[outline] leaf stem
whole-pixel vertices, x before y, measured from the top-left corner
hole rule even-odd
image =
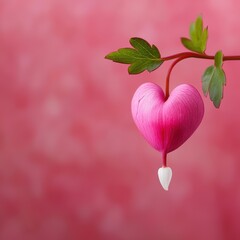
[[[181,53],[180,53],[172,55],[166,57],[162,57],[161,60],[166,61],[176,59],[171,65],[168,71],[166,79],[166,100],[168,99],[169,95],[169,91],[170,79],[171,73],[175,65],[179,62],[185,59],[190,58],[208,59],[210,60],[214,59],[214,56],[212,55],[208,55],[204,53],[200,54],[202,53],[187,52],[183,52]],[[240,55],[235,55],[237,56],[223,56],[223,61],[238,60],[240,60]]]

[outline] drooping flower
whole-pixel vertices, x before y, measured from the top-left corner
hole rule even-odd
[[[201,97],[196,88],[188,84],[182,84],[177,86],[171,93],[167,100],[163,91],[159,85],[149,82],[141,85],[136,91],[133,97],[131,106],[133,119],[139,130],[151,146],[162,153],[163,161],[163,168],[166,168],[166,155],[180,146],[190,137],[197,128],[201,122],[204,114],[204,105]],[[171,179],[171,171],[168,171],[168,179],[170,178],[169,183],[164,188],[166,191]],[[160,181],[162,184],[161,177],[165,174],[161,174],[159,170]]]

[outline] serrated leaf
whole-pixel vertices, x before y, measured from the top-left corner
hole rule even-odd
[[[203,24],[202,19],[201,17],[198,17],[195,22],[191,24],[190,29],[190,36],[192,41],[195,42],[199,41],[199,39],[201,39],[202,32],[203,28]]]
[[[208,37],[208,27],[207,27],[203,30],[202,34],[201,49],[203,53],[206,49]]]
[[[131,48],[121,48],[123,49],[119,49],[117,52],[113,52],[109,54],[104,58],[112,60],[115,62],[123,63],[125,64],[129,64],[133,63],[136,59],[136,58],[140,57],[140,56],[136,50]]]
[[[151,46],[146,40],[139,38],[131,38],[130,40],[130,44],[142,54],[142,55],[147,56],[151,58],[160,58],[160,54],[159,51],[155,45],[153,45]]]
[[[208,36],[208,28],[203,29],[203,22],[201,17],[198,17],[195,22],[190,25],[189,36],[190,34],[190,39],[186,38],[181,38],[181,41],[184,46],[188,49],[192,51],[200,53],[204,53],[206,49],[207,42]]]
[[[163,60],[161,60],[161,56],[159,51],[155,45],[151,45],[145,40],[141,38],[130,38],[130,43],[133,48],[123,48],[119,49],[115,52],[110,53],[104,58],[111,60],[115,62],[126,64],[130,64],[129,68],[128,69],[129,74],[138,74],[146,70],[150,72],[153,71],[159,67],[163,62]]]
[[[193,42],[189,39],[185,38],[181,38],[181,41],[184,46],[188,49],[195,52],[200,52],[202,51],[200,47],[199,48],[195,46],[194,46]]]
[[[223,97],[223,88],[225,84],[226,86],[226,77],[223,69],[222,68],[222,59],[221,55],[222,53],[220,51],[216,53],[215,58],[215,66],[211,66],[207,68],[202,77],[202,89],[205,96],[207,96],[208,93],[209,95],[211,100],[216,108],[219,108],[221,101]],[[216,58],[217,60],[217,65],[216,62]]]
[[[225,74],[223,70],[219,68],[215,68],[214,75],[213,73],[212,79],[209,86],[209,91],[210,99],[211,99],[213,103],[216,108],[219,108],[221,101],[223,97],[223,86],[224,86],[226,81],[225,78]]]
[[[148,61],[137,61],[135,62],[129,66],[128,70],[129,74],[138,74],[144,71],[144,70],[148,70],[149,72],[153,71],[159,67],[159,62],[154,63],[153,61],[150,66]]]
[[[202,89],[205,96],[207,96],[208,95],[209,87],[212,77],[214,73],[214,66],[211,66],[207,68],[204,73],[202,77]]]

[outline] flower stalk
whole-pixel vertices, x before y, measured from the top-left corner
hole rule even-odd
[[[164,61],[175,60],[171,65],[168,71],[166,78],[166,89],[165,87],[166,100],[169,96],[170,78],[172,71],[176,64],[185,59],[190,58],[205,59],[212,60],[216,57],[213,55],[208,55],[204,53],[200,54],[202,53],[187,52],[183,52],[181,53],[180,53],[172,55],[166,57],[162,57],[161,60]],[[240,60],[240,55],[233,55],[229,56],[223,56],[223,61],[231,61]]]

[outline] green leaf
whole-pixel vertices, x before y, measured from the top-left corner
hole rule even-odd
[[[202,32],[203,28],[203,24],[202,19],[201,17],[198,17],[195,22],[190,25],[190,32],[189,30],[190,36],[191,38],[193,42],[194,42],[198,41],[201,37]]]
[[[226,86],[226,77],[223,69],[222,68],[223,59],[223,55],[221,51],[218,51],[215,56],[215,65],[213,66],[208,67],[205,71],[202,77],[202,89],[205,96],[209,95],[211,100],[216,108],[219,108],[223,97],[223,88],[225,84]]]
[[[200,47],[195,46],[191,40],[186,38],[181,38],[181,41],[184,46],[188,49],[195,52],[200,52],[202,51]]]
[[[202,77],[202,89],[205,96],[209,95],[208,94],[209,88],[210,83],[214,73],[215,69],[215,67],[213,66],[211,66],[207,68],[204,73]]]
[[[129,74],[138,74],[146,70],[150,72],[156,70],[163,62],[163,60],[161,60],[161,56],[159,51],[157,47],[154,45],[151,46],[147,41],[141,38],[130,38],[130,43],[133,48],[121,48],[114,52],[112,52],[105,56],[105,58],[113,61],[118,63],[129,64],[130,64],[129,68],[128,69]]]
[[[203,29],[203,22],[201,17],[198,17],[195,22],[190,25],[189,36],[190,34],[190,39],[186,38],[181,38],[181,41],[184,46],[188,49],[192,51],[200,53],[204,53],[206,49],[207,42],[208,36],[208,28]]]
[[[209,87],[209,92],[210,98],[214,104],[215,107],[218,108],[219,108],[221,101],[223,97],[223,87],[226,81],[225,76],[225,74],[223,70],[217,67],[213,75],[212,80]]]
[[[222,51],[218,51],[215,55],[214,59],[215,61],[215,66],[221,68],[223,64],[223,55]]]
[[[201,44],[201,48],[202,52],[205,52],[207,46],[208,34],[208,27],[207,27],[203,30],[202,35],[201,41],[202,39]]]

